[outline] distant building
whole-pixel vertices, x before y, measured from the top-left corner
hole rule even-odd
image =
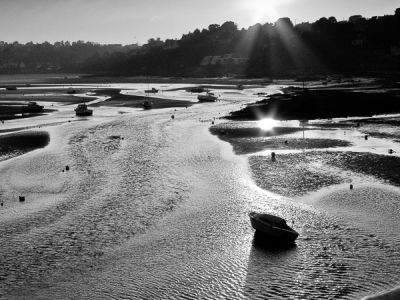
[[[230,54],[226,54],[219,56],[205,56],[200,64],[201,66],[214,65],[218,64],[225,65],[236,65],[245,63],[249,60],[248,59],[247,57],[243,57],[237,56],[234,54],[228,53]]]

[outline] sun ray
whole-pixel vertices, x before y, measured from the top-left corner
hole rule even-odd
[[[248,0],[242,4],[243,9],[249,11],[252,15],[252,22],[273,22],[277,20],[280,16],[278,9],[282,4],[287,2],[290,0]]]

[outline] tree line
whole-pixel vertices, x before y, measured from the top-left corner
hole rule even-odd
[[[396,9],[395,14],[369,18],[356,15],[345,21],[337,21],[335,17],[324,17],[312,23],[293,24],[289,18],[282,18],[274,23],[256,24],[246,29],[239,29],[234,22],[228,21],[221,25],[213,24],[202,30],[197,29],[184,35],[178,40],[150,39],[145,45],[105,45],[89,42],[63,42],[34,44],[30,43],[25,44],[0,42],[0,73],[39,72],[77,72],[112,75],[175,76],[225,76],[236,75],[253,77],[298,75],[305,74],[321,74],[331,72],[370,74],[399,72],[400,60],[400,9]],[[247,59],[240,63],[215,63],[203,64],[204,58],[222,56],[229,54]]]

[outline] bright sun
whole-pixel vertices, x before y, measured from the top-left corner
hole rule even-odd
[[[270,130],[277,125],[277,121],[273,119],[269,118],[265,118],[267,119],[263,119],[259,121],[258,120],[258,125],[261,129],[266,131]]]
[[[271,22],[275,22],[280,16],[278,12],[277,8],[282,2],[282,0],[248,0],[243,4],[244,8],[252,13],[253,21],[260,22],[264,22],[268,21]]]

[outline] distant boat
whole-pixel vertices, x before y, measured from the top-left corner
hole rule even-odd
[[[198,98],[199,102],[214,102],[219,98],[213,94],[215,93],[207,92],[207,94],[203,95],[198,95]]]
[[[203,93],[205,91],[204,87],[192,87],[190,88],[189,88],[185,91],[192,93]]]
[[[279,244],[293,244],[297,238],[299,234],[293,229],[287,225],[285,220],[279,217],[268,214],[261,214],[253,212],[249,212],[250,221],[252,226],[257,232],[262,234],[265,238]]]
[[[32,101],[28,103],[26,107],[24,107],[24,110],[25,112],[34,113],[42,112],[44,107],[44,106],[39,105],[35,102]]]
[[[76,117],[77,116],[89,116],[93,115],[93,110],[89,109],[88,108],[86,104],[82,103],[83,104],[78,104],[77,108],[75,108]]]
[[[17,90],[17,87],[15,86],[8,86],[7,85],[6,90]]]
[[[72,88],[68,88],[67,93],[70,94],[75,94],[76,92],[76,90]]]
[[[145,91],[146,94],[150,94],[151,93],[155,94],[158,93],[159,90],[154,88],[154,86],[152,89],[146,90]]]
[[[147,101],[143,102],[143,108],[146,109],[151,109],[152,107],[152,102],[145,100]]]
[[[241,84],[239,84],[235,87],[239,90],[243,90],[244,88],[245,87]]]

